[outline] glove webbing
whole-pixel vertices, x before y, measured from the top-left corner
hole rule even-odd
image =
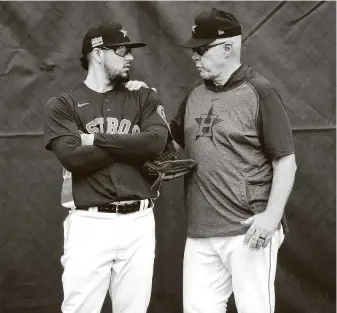
[[[160,188],[165,175],[165,173],[161,173],[159,174],[158,175],[158,176],[156,180],[151,187],[151,190],[155,189],[154,188],[155,186],[158,191],[159,189]]]

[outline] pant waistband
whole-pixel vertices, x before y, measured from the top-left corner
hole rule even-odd
[[[128,201],[118,202],[92,207],[76,207],[76,210],[82,210],[92,212],[98,212],[113,213],[126,214],[135,212],[140,211],[142,211],[151,207],[153,207],[153,201],[150,199],[142,199],[144,200],[132,201]]]

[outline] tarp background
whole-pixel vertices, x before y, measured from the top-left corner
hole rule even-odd
[[[101,20],[114,20],[123,24],[132,39],[142,39],[148,47],[135,50],[132,77],[146,82],[157,89],[163,102],[168,120],[173,117],[189,86],[198,76],[189,52],[176,46],[189,36],[194,16],[205,9],[216,7],[233,12],[242,23],[244,33],[243,62],[252,65],[276,86],[283,98],[293,127],[298,168],[294,189],[286,209],[291,231],[280,251],[276,285],[276,313],[335,313],[335,225],[335,167],[336,7],[336,2],[162,2],[0,2],[0,256],[0,313],[48,313],[59,312],[62,299],[61,276],[62,270],[59,260],[62,250],[63,234],[62,223],[67,213],[60,205],[61,166],[52,154],[44,150],[42,132],[42,110],[47,98],[73,87],[85,78],[85,71],[81,69],[79,61],[81,42],[86,29]],[[182,180],[164,184],[155,212],[157,227],[157,246],[152,298],[149,313],[182,313],[182,259],[186,227],[183,203]],[[103,312],[111,312],[110,303],[106,301]],[[235,312],[232,299],[229,312]]]

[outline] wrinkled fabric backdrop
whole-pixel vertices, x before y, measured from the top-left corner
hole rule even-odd
[[[0,313],[59,313],[62,296],[60,256],[63,250],[63,234],[62,223],[67,213],[60,205],[61,166],[53,154],[44,150],[42,131],[42,113],[45,102],[50,97],[75,86],[86,77],[79,63],[81,41],[87,29],[101,20],[117,21],[123,24],[132,39],[139,39],[147,43],[147,47],[135,50],[131,78],[144,81],[156,88],[163,102],[168,120],[172,119],[189,86],[199,77],[191,58],[191,52],[176,46],[190,35],[193,18],[203,10],[215,7],[234,13],[242,23],[244,35],[243,62],[253,66],[276,86],[284,101],[293,129],[298,167],[295,185],[286,210],[291,230],[280,251],[276,283],[276,313],[335,313],[335,202],[335,93],[336,81],[335,76],[336,2],[275,2],[0,2],[0,255]],[[182,313],[182,261],[186,227],[182,180],[164,183],[155,211],[157,238],[157,246],[152,298],[149,313]],[[107,298],[102,312],[111,312],[110,302]],[[229,312],[236,312],[231,299]]]

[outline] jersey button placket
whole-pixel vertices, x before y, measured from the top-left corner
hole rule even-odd
[[[106,104],[109,102],[108,98],[105,98],[104,101]],[[108,109],[105,111],[110,112],[110,108],[106,108]]]

